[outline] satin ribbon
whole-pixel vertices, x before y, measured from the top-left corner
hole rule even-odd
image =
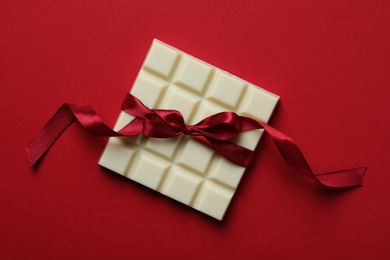
[[[206,118],[194,125],[186,125],[180,112],[173,110],[149,109],[137,98],[128,93],[122,105],[122,110],[136,117],[117,133],[107,126],[90,106],[63,104],[51,119],[27,145],[26,150],[28,161],[31,167],[36,163],[69,126],[76,120],[92,133],[100,137],[117,136],[134,136],[142,133],[148,137],[167,138],[185,134],[203,143],[237,165],[248,167],[253,162],[254,152],[228,141],[234,137],[240,132],[255,129],[264,129],[274,142],[283,158],[290,167],[307,177],[328,187],[337,188],[343,188],[354,187],[362,185],[366,167],[362,167],[320,174],[316,174],[312,171],[299,148],[293,140],[285,134],[266,124],[247,117],[237,115],[233,112],[222,112]]]

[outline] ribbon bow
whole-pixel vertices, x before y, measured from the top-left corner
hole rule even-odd
[[[183,134],[188,135],[215,150],[234,163],[247,168],[253,162],[253,151],[227,141],[233,138],[241,131],[259,128],[259,127],[250,128],[244,123],[251,119],[240,116],[232,112],[222,112],[206,118],[194,125],[186,125],[184,121],[183,117],[179,111],[173,110],[149,109],[139,100],[130,94],[128,94],[125,99],[122,105],[122,110],[137,117],[118,132],[125,135],[133,135],[133,130],[138,128],[137,134],[142,133],[148,137],[165,138],[174,137]]]
[[[135,124],[140,124],[140,119],[143,123],[143,134],[150,137],[163,138],[175,137],[181,134],[189,135],[193,137],[202,135],[203,136],[219,140],[228,140],[233,138],[241,131],[242,123],[239,116],[232,112],[222,112],[211,116],[204,119],[195,125],[186,125],[182,115],[179,111],[173,110],[151,109],[147,108],[143,103],[129,93],[125,99],[122,106],[122,110],[132,115],[136,116],[135,122],[132,122],[132,125],[128,126],[123,129],[134,127]]]
[[[70,125],[76,120],[92,133],[98,136],[134,136],[142,133],[148,137],[167,138],[185,134],[203,143],[218,152],[232,162],[243,167],[248,167],[253,161],[253,151],[228,141],[242,131],[257,129],[264,129],[270,136],[284,159],[290,167],[308,177],[328,187],[339,188],[355,187],[362,185],[366,167],[357,168],[321,174],[316,174],[312,171],[299,148],[291,138],[272,127],[266,124],[244,116],[240,116],[232,112],[222,112],[206,118],[194,125],[186,125],[180,112],[174,110],[148,109],[140,100],[128,93],[122,105],[122,110],[137,117],[116,133],[105,124],[91,107],[71,104],[63,104],[57,112],[32,140],[26,145],[26,153],[30,166],[34,165]]]

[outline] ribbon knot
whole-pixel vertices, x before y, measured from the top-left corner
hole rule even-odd
[[[192,125],[186,125],[186,129],[183,133],[183,134],[191,136],[191,135],[193,136],[200,135],[202,134],[198,133],[198,129]]]
[[[193,126],[200,134],[213,139],[220,140],[229,140],[235,137],[238,133],[242,131],[242,121],[239,116],[235,113],[231,112],[221,112],[208,117],[204,119],[195,125]]]

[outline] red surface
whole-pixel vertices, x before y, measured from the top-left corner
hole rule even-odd
[[[0,259],[142,259],[154,258],[189,259],[210,258],[307,259],[390,259],[389,159],[390,151],[389,124],[390,26],[389,1],[204,1],[163,3],[159,1],[0,1],[0,64],[1,110],[0,239]],[[281,96],[281,101],[270,124],[294,137],[316,172],[322,172],[358,166],[368,166],[364,187],[345,191],[328,190],[294,173],[288,168],[269,139],[264,138],[258,148],[256,164],[247,171],[223,222],[219,222],[135,183],[99,167],[97,162],[107,140],[95,138],[76,125],[72,126],[52,148],[36,169],[28,168],[23,147],[64,102],[92,105],[108,124],[113,125],[119,112],[121,102],[133,82],[154,37],[273,92]]]

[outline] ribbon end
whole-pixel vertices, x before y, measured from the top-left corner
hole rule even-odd
[[[356,168],[356,172],[358,173],[355,173],[359,176],[359,180],[360,180],[359,186],[362,186],[363,185],[363,181],[365,174],[367,170],[367,167],[358,167],[360,168]]]
[[[31,152],[28,148],[29,147],[25,147],[26,157],[27,157],[27,161],[30,167],[34,166],[37,161],[38,161],[39,157],[33,155],[35,154]]]
[[[328,187],[335,188],[350,188],[362,186],[367,167],[359,167],[357,168],[349,169],[340,171],[316,175],[317,179],[324,185]]]

